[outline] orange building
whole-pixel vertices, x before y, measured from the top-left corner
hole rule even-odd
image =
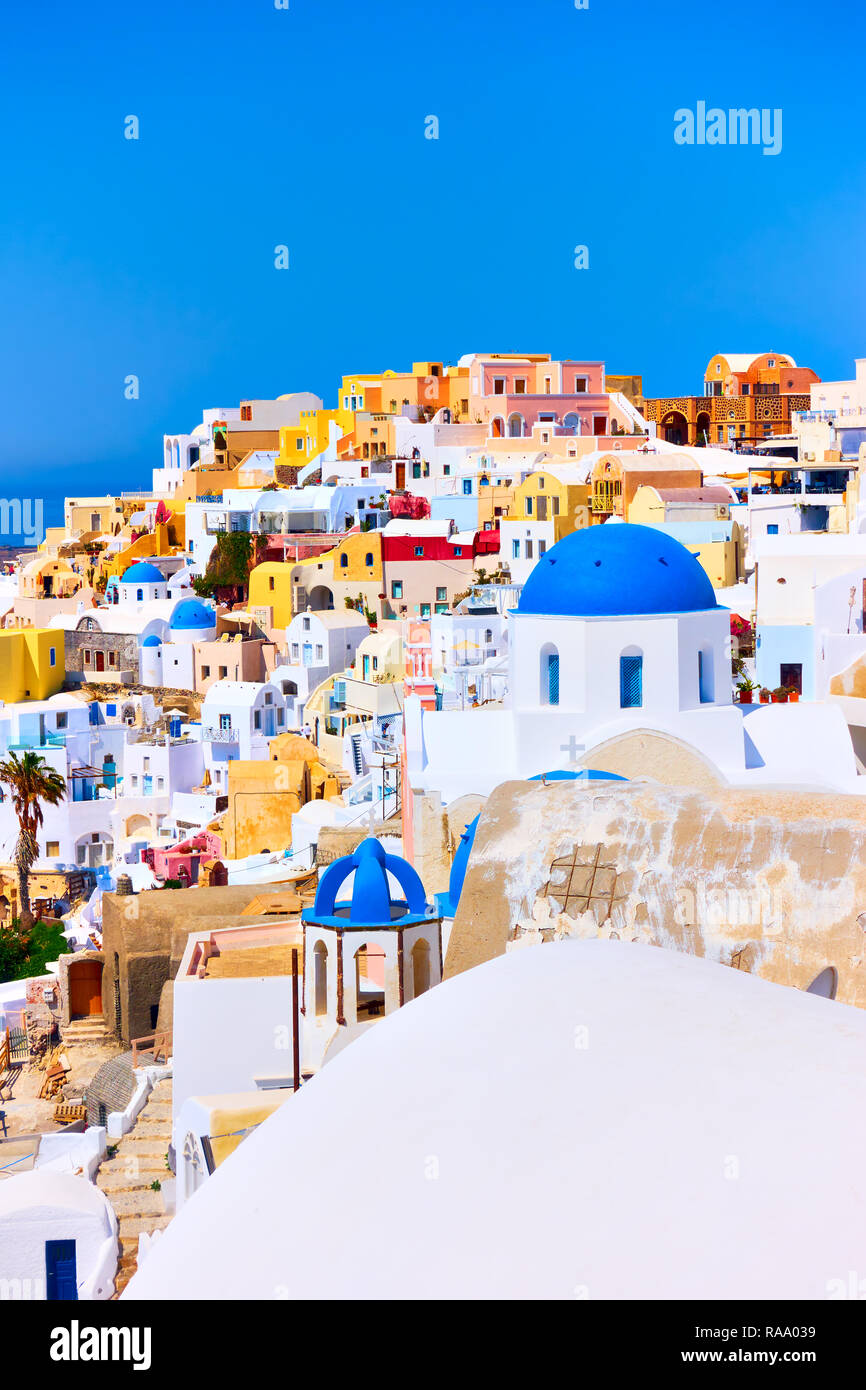
[[[790,355],[770,352],[761,354],[716,354],[710,359],[704,375],[703,395],[645,399],[643,412],[646,419],[655,422],[659,439],[679,445],[726,445],[750,447],[774,435],[787,434],[792,431],[792,412],[810,409],[810,386],[821,380],[812,369],[799,367]]]

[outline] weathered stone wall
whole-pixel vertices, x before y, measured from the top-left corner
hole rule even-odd
[[[361,842],[372,835],[379,839],[400,839],[400,821],[395,818],[393,822],[375,825],[372,829],[368,826],[345,828],[333,826],[323,826],[319,831],[316,850],[316,860],[319,867],[324,867],[341,857],[352,854]]]
[[[637,781],[620,784],[508,782],[495,789],[482,813],[448,950],[445,976],[457,974],[522,942],[541,942],[562,935],[609,936],[658,944],[733,965],[779,983],[805,989],[827,965],[838,970],[838,999],[866,1008],[866,933],[857,920],[866,910],[866,799],[771,789],[690,790]]]
[[[103,1011],[107,1028],[114,1031],[124,1043],[153,1033],[163,987],[177,970],[188,933],[236,925],[245,907],[262,895],[263,885],[202,887],[178,890],[153,890],[128,897],[106,892],[103,899]],[[115,980],[118,984],[119,1028],[116,1024]],[[250,917],[250,924],[261,919]]]

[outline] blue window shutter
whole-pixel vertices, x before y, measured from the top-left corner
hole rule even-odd
[[[640,707],[642,703],[642,656],[623,656],[620,660],[620,702],[622,708]]]
[[[548,703],[551,705],[559,705],[559,654],[552,654],[548,656]]]

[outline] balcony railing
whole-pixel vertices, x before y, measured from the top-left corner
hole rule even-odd
[[[239,743],[239,730],[231,728],[220,728],[208,726],[202,729],[202,742],[233,744]]]

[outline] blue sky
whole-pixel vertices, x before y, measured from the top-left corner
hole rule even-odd
[[[192,429],[202,408],[307,388],[334,404],[339,374],[495,348],[605,359],[611,371],[642,372],[648,395],[698,390],[705,361],[716,351],[785,350],[827,378],[853,375],[853,356],[866,353],[862,244],[866,189],[861,151],[866,92],[850,75],[848,59],[866,40],[863,5],[829,0],[821,8],[796,0],[773,12],[736,0],[715,12],[690,0],[595,0],[582,12],[569,0],[444,0],[436,7],[295,0],[282,12],[269,0],[73,5],[49,2],[6,8],[0,67],[0,396],[4,417],[3,496],[32,492],[37,471],[44,494],[148,485],[164,432]],[[775,158],[754,147],[679,147],[673,141],[674,111],[702,100],[709,106],[783,109],[783,149]],[[291,269],[274,270],[274,246],[290,247]],[[576,244],[589,246],[590,270],[572,267]],[[123,139],[124,117],[140,120],[140,140]],[[124,399],[126,375],[140,377],[140,399]],[[427,115],[440,119],[440,139],[423,138]]]

